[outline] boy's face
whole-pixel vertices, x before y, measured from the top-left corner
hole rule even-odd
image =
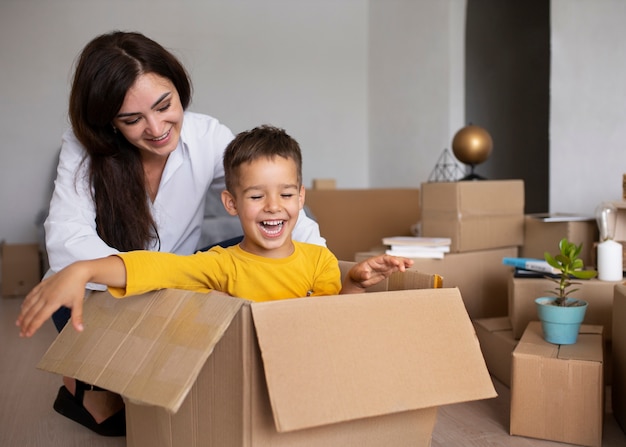
[[[229,214],[239,216],[244,234],[241,248],[248,252],[265,257],[278,258],[286,257],[293,253],[292,232],[304,203],[304,187],[299,185],[296,165],[293,160],[277,156],[272,159],[263,157],[241,165],[239,169],[239,177],[232,195],[229,191],[222,192],[222,201]]]

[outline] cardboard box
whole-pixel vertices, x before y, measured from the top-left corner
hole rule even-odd
[[[474,327],[480,343],[481,350],[485,359],[489,372],[501,382],[510,388],[512,353],[519,341],[514,338],[510,321],[508,317],[491,318],[473,320]]]
[[[529,322],[538,319],[534,299],[543,296],[551,296],[547,291],[552,290],[556,284],[545,278],[515,278],[510,271],[509,276],[509,316],[515,337],[520,339]],[[589,303],[585,316],[584,323],[594,325],[600,325],[604,327],[606,340],[611,341],[613,297],[613,289],[618,282],[609,282],[592,279],[579,281],[578,290],[572,294],[573,298],[583,299]]]
[[[12,244],[0,243],[2,270],[2,295],[6,297],[17,296],[21,297],[25,295],[35,286],[39,283],[42,277],[41,270],[41,256],[38,244]]]
[[[105,292],[94,292],[84,303],[85,330],[80,334],[67,325],[37,367],[59,374],[74,377],[121,394],[126,402],[128,447],[256,446],[429,446],[438,406],[495,397],[496,393],[458,289],[442,289],[400,290],[255,303],[227,296],[168,290],[117,300]],[[413,285],[412,277],[424,277],[415,271],[387,284]]]
[[[411,227],[418,223],[420,214],[420,192],[418,188],[396,189],[332,189],[306,190],[305,204],[310,212],[312,218],[318,222],[321,234],[326,240],[328,246],[338,259],[349,261],[353,260],[357,252],[368,250],[372,247],[380,245],[382,238],[390,236],[411,236]]]
[[[502,257],[517,257],[518,247],[507,247],[497,249],[460,253],[446,253],[443,259],[431,259],[415,258],[412,269],[426,273],[442,275],[444,287],[458,287],[469,314],[472,319],[508,316],[508,303],[507,299],[510,268],[502,264]],[[355,260],[360,261],[375,254],[380,254],[383,249],[375,251],[357,253]]]
[[[524,238],[524,184],[522,180],[487,180],[479,181],[422,183],[422,218],[421,223],[422,235],[426,237],[448,237],[452,238],[451,252],[463,252],[513,246],[522,246]]]
[[[520,253],[521,257],[544,259],[544,254],[547,250],[551,254],[557,253],[559,241],[565,237],[571,242],[578,244],[583,244],[580,257],[587,266],[595,265],[594,244],[599,238],[597,224],[594,218],[575,220],[560,220],[558,216],[552,215],[548,218],[543,218],[539,215],[526,215],[524,222],[524,241]]]
[[[336,189],[336,180],[334,179],[313,179],[312,184],[312,188],[315,189]]]
[[[626,323],[626,289],[626,285],[622,284],[615,286],[614,292],[613,315],[612,338],[611,348],[612,356],[612,382],[611,386],[612,398],[611,397],[613,415],[625,433],[626,431]]]
[[[540,323],[531,321],[513,353],[511,388],[510,434],[594,447],[601,447],[604,409],[603,352],[602,326],[581,325],[577,343],[570,345],[556,345],[544,341]]]

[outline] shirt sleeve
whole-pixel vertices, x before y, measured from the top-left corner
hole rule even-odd
[[[56,272],[75,261],[105,257],[117,253],[117,250],[109,246],[97,235],[95,219],[95,207],[92,196],[88,175],[88,160],[84,160],[86,153],[71,131],[67,131],[63,137],[53,194],[51,199],[49,213],[44,225],[46,237],[46,248],[51,270]]]
[[[313,287],[313,292],[310,296],[319,296],[336,295],[340,293],[341,289],[341,274],[337,258],[333,255],[331,251],[327,249],[320,250],[320,256],[317,264],[318,268],[318,272]]]
[[[206,293],[212,290],[223,290],[226,276],[223,272],[220,257],[224,250],[219,247],[206,252],[201,252],[191,255],[180,255],[164,252],[145,251],[145,250],[127,252],[118,254],[124,263],[126,270],[126,289],[109,287],[110,293],[117,298],[121,298],[167,288],[187,290]]]

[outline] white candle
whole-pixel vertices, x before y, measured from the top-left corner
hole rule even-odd
[[[623,277],[623,252],[621,243],[611,240],[607,240],[598,244],[597,253],[598,279],[604,281],[620,281]]]

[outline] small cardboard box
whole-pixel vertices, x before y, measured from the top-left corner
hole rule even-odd
[[[558,252],[558,245],[560,240],[565,237],[571,242],[582,245],[581,258],[587,267],[594,265],[594,244],[598,239],[598,230],[596,221],[592,218],[579,218],[575,220],[571,217],[555,215],[531,215],[525,216],[524,227],[524,241],[520,253],[520,257],[544,259],[544,254],[547,250],[551,254]]]
[[[413,269],[421,272],[442,275],[445,287],[458,287],[460,291],[468,312],[472,319],[508,316],[508,305],[507,298],[510,268],[502,264],[502,257],[517,257],[518,247],[507,247],[495,249],[460,253],[446,253],[443,259],[432,259],[414,258]],[[355,260],[361,261],[370,256],[382,253],[382,250],[357,253]]]
[[[490,318],[473,320],[474,325],[480,344],[481,350],[485,359],[489,372],[509,388],[510,386],[512,353],[519,341],[514,338],[510,321],[508,317]]]
[[[614,293],[613,314],[612,339],[611,347],[612,357],[612,382],[611,386],[612,396],[612,410],[615,418],[625,433],[626,431],[626,323],[626,284],[615,285]]]
[[[463,252],[513,246],[522,246],[524,238],[524,184],[522,180],[488,180],[482,181],[441,182],[423,183],[421,187],[422,192],[421,229],[424,237],[448,237],[452,239],[451,252]]]
[[[315,189],[336,189],[336,180],[334,179],[313,179],[312,184],[312,188]]]
[[[540,323],[536,321],[529,324],[513,353],[511,388],[510,434],[594,447],[601,447],[604,409],[603,352],[602,326],[582,325],[575,345],[556,345],[544,341]]]
[[[6,297],[15,296],[24,296],[35,286],[39,283],[42,277],[41,272],[41,256],[38,244],[12,244],[0,243],[2,268],[1,282],[2,288],[2,295]]]
[[[85,330],[80,334],[67,325],[47,352],[37,367],[76,378],[121,394],[126,401],[127,445],[135,447],[256,446],[429,446],[438,406],[494,397],[496,393],[458,289],[401,290],[256,303],[214,293],[204,294],[173,290],[163,290],[116,301],[107,292],[94,292],[84,303]],[[411,286],[417,273],[409,271],[387,285]]]
[[[529,322],[538,319],[535,302],[536,298],[544,296],[553,296],[547,292],[554,288],[556,284],[545,278],[516,278],[509,272],[509,316],[515,337],[520,339]],[[610,342],[611,336],[613,297],[613,289],[618,282],[609,282],[593,279],[589,280],[580,280],[577,286],[578,291],[573,293],[571,297],[582,299],[589,303],[585,316],[584,323],[594,325],[600,325],[604,327],[606,340]]]
[[[327,245],[339,260],[352,261],[358,251],[367,251],[372,247],[380,245],[382,238],[390,236],[410,236],[412,227],[418,223],[420,214],[420,190],[416,188],[394,189],[315,189],[306,191],[306,205],[314,219],[319,224],[321,236],[326,239]]]

